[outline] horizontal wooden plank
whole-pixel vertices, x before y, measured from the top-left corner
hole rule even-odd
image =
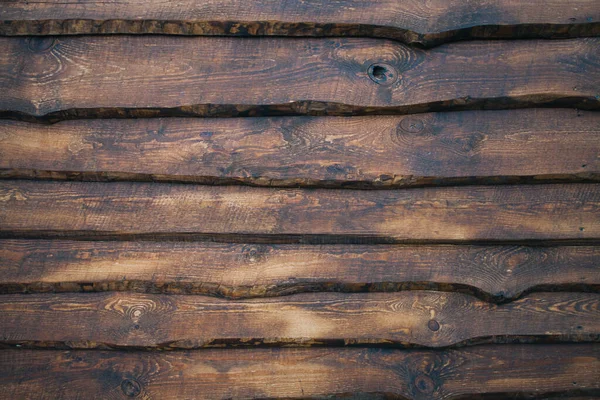
[[[52,38],[38,37],[18,38],[0,37],[0,45],[4,50],[0,55],[0,116],[31,119],[43,117],[47,120],[87,117],[209,116],[213,115],[238,116],[262,114],[308,114],[401,113],[478,108],[511,108],[527,106],[566,106],[587,109],[600,109],[600,38],[551,41],[492,41],[455,43],[428,50],[415,49],[390,40],[351,38],[318,39],[260,38],[221,38],[158,36],[84,36]]]
[[[448,188],[418,188],[407,190],[352,191],[341,189],[282,189],[239,186],[206,186],[129,182],[106,183],[94,182],[11,181],[0,179],[0,237],[16,236],[35,238],[59,236],[135,238],[196,238],[243,241],[324,243],[391,242],[437,242],[549,240],[597,240],[600,236],[600,184],[570,184],[454,187]]]
[[[242,183],[263,186],[400,187],[447,184],[600,180],[600,113],[561,109],[524,109],[505,111],[472,111],[424,114],[410,116],[344,117],[293,117],[214,119],[156,119],[63,121],[52,126],[0,119],[0,176],[7,178],[41,178],[87,180],[121,180],[220,183]]]
[[[237,36],[258,35],[322,36],[374,36],[392,38],[415,44],[429,46],[447,41],[474,38],[546,38],[600,35],[600,7],[595,0],[572,0],[567,3],[559,0],[539,0],[524,2],[516,0],[463,2],[459,0],[412,1],[374,0],[367,2],[352,0],[330,1],[322,0],[307,2],[297,0],[282,2],[263,0],[243,1],[239,0],[181,1],[174,7],[166,7],[159,0],[149,1],[132,0],[104,3],[91,0],[66,3],[33,0],[26,3],[15,1],[4,4],[0,15],[0,35],[75,34],[108,33],[144,34],[151,33],[187,35],[233,35]]]
[[[170,399],[195,398],[226,399],[281,398],[325,398],[334,397],[379,399],[383,398],[418,399],[453,399],[473,396],[489,398],[540,398],[600,395],[600,345],[576,344],[572,345],[494,345],[452,350],[326,349],[247,349],[170,352],[68,351],[0,350],[0,390],[14,398],[46,398],[79,399],[83,395],[89,399],[125,398],[130,397]]]
[[[502,343],[520,341],[600,341],[600,293],[535,293],[503,305],[491,304],[466,294],[429,291],[406,291],[395,293],[306,293],[282,297],[233,301],[203,296],[175,295],[157,295],[116,292],[109,293],[9,294],[0,296],[0,343],[30,347],[87,348],[103,347],[159,349],[270,345],[336,345],[377,344],[381,345],[443,347],[461,344]]]
[[[0,293],[95,291],[130,291],[146,293],[205,294],[237,299],[241,298],[286,295],[304,292],[331,291],[352,292],[413,290],[426,289],[467,292],[484,300],[498,302],[512,300],[532,291],[600,291],[600,247],[580,246],[545,247],[503,246],[478,246],[332,245],[263,245],[174,242],[110,242],[23,240],[1,240],[0,245]]]

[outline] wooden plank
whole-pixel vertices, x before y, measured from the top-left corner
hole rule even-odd
[[[459,0],[412,1],[374,0],[367,2],[352,0],[330,1],[320,0],[308,2],[298,0],[282,2],[263,0],[244,1],[238,0],[215,0],[209,1],[185,0],[178,3],[176,7],[167,7],[160,1],[129,0],[106,3],[90,0],[65,3],[34,0],[26,2],[13,1],[4,4],[0,13],[0,35],[75,34],[108,33],[144,34],[151,33],[186,35],[227,35],[244,36],[251,35],[304,36],[374,36],[398,39],[408,43],[429,46],[451,40],[478,38],[550,38],[600,35],[600,7],[595,0],[572,0],[567,3],[560,0],[539,0],[524,2],[516,0],[502,0],[492,3],[481,0],[466,3]]]
[[[144,293],[205,294],[236,299],[265,296],[278,296],[304,292],[329,291],[353,292],[415,290],[423,289],[466,292],[487,301],[502,302],[515,299],[527,293],[538,291],[600,291],[600,247],[580,246],[540,247],[510,246],[487,246],[323,245],[260,245],[190,242],[110,242],[23,240],[1,240],[0,245],[0,293],[131,291]]]
[[[484,186],[378,191],[350,191],[342,189],[281,189],[240,186],[201,186],[176,184],[25,181],[0,180],[0,237],[18,236],[31,238],[79,236],[84,238],[111,237],[128,239],[148,237],[155,240],[161,237],[246,241],[325,243],[390,242],[436,242],[548,240],[594,241],[600,237],[600,185],[594,184]]]
[[[0,55],[0,116],[34,120],[42,117],[49,121],[86,117],[211,116],[243,116],[261,114],[304,114],[403,113],[480,108],[513,108],[527,106],[564,106],[591,109],[600,109],[600,38],[552,41],[492,41],[455,43],[426,51],[408,47],[390,40],[350,38],[292,40],[288,38],[226,38],[151,36],[84,36],[52,38],[37,37],[19,38],[0,37],[0,45],[4,50]]]
[[[399,350],[366,348],[360,349],[249,349],[171,352],[68,351],[0,350],[0,389],[11,398],[44,399],[48,398],[77,399],[84,397],[90,399],[124,398],[129,397],[172,399],[208,398],[216,399],[293,398],[327,398],[333,397],[379,399],[383,398],[420,399],[492,398],[545,398],[600,395],[600,345],[577,344],[573,345],[493,345],[453,350]]]
[[[98,347],[160,349],[234,346],[285,345],[289,346],[378,344],[382,345],[442,347],[465,344],[564,341],[600,341],[600,293],[534,293],[510,303],[500,305],[488,303],[466,294],[430,291],[406,291],[395,293],[307,293],[275,298],[259,298],[235,301],[195,295],[157,295],[116,292],[107,293],[9,294],[0,296],[0,343],[18,346],[72,348],[94,348]]]
[[[600,113],[571,110],[526,109],[505,111],[475,111],[423,114],[413,116],[343,117],[292,117],[217,119],[157,119],[64,121],[53,125],[43,125],[0,119],[0,176],[7,178],[40,178],[88,180],[123,180],[216,183],[242,183],[263,186],[398,187],[466,183],[528,182],[600,180]]]

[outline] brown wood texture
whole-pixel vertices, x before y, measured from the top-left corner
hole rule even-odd
[[[445,110],[509,108],[539,106],[564,106],[591,109],[600,109],[600,38],[547,41],[487,41],[454,43],[427,50],[414,49],[390,40],[351,38],[318,39],[182,37],[170,36],[114,36],[0,38],[0,45],[4,50],[0,55],[0,116],[33,120],[40,118],[50,121],[86,117],[219,116],[240,116],[274,114],[315,114],[408,113]]]
[[[0,293],[127,291],[146,293],[203,294],[236,299],[242,298],[279,296],[305,292],[379,292],[423,289],[466,292],[487,301],[498,302],[512,300],[530,292],[547,291],[600,291],[600,247],[580,246],[545,247],[507,246],[483,246],[329,245],[259,245],[198,242],[110,242],[23,240],[1,240],[0,245]]]
[[[3,180],[0,184],[0,237],[16,236],[35,238],[59,236],[138,238],[199,238],[253,241],[319,243],[396,242],[532,241],[551,240],[589,241],[600,239],[600,186],[596,184],[575,184],[476,186],[441,188],[418,188],[407,190],[350,191],[343,189],[282,189],[239,186],[206,186],[129,182],[66,182]]]
[[[566,2],[559,0],[535,0],[526,2],[515,0],[486,1],[482,0],[465,2],[460,0],[412,0],[408,1],[380,0],[365,1],[351,0],[330,1],[324,0],[311,1],[233,0],[182,0],[174,7],[157,0],[130,0],[111,2],[90,0],[65,3],[33,0],[3,2],[0,11],[0,35],[75,34],[106,33],[146,34],[151,33],[186,35],[233,35],[237,36],[260,35],[299,36],[373,36],[397,39],[408,43],[429,46],[452,40],[483,38],[549,38],[600,35],[600,6],[596,0],[573,0]]]
[[[211,350],[184,352],[61,351],[0,350],[0,389],[8,398],[123,399],[134,397],[153,399],[179,399],[202,398],[218,399],[291,398],[326,398],[330,396],[355,399],[407,399],[422,400],[479,398],[492,399],[523,398],[547,399],[557,397],[600,396],[600,346],[592,344],[556,345],[495,345],[449,350],[333,349],[261,349]],[[584,397],[590,400],[598,397]]]
[[[158,295],[116,292],[111,293],[9,294],[0,296],[0,343],[9,345],[68,348],[135,348],[160,349],[271,345],[303,346],[376,345],[444,347],[464,344],[565,341],[600,341],[600,293],[534,293],[509,303],[500,305],[492,304],[466,294],[429,291],[406,291],[394,293],[308,293],[272,298],[249,299],[236,301],[196,295]]]
[[[171,118],[155,119],[64,121],[50,126],[0,119],[0,176],[7,178],[44,178],[78,180],[122,180],[215,183],[241,183],[266,186],[395,187],[474,183],[514,183],[556,181],[599,180],[600,173],[600,113],[563,109],[526,109],[498,111],[471,111],[398,116],[354,117],[302,117],[186,119]]]

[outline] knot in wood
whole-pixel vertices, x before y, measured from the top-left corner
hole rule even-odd
[[[47,51],[53,48],[56,43],[56,39],[51,37],[33,36],[35,37],[29,37],[26,42],[27,42],[27,46],[30,51],[35,52],[42,52]]]
[[[421,375],[416,376],[413,382],[414,386],[417,390],[418,391],[425,394],[430,394],[434,392],[435,388],[435,384],[433,380],[428,376],[423,374],[419,374]]]
[[[121,388],[124,394],[129,397],[137,397],[141,393],[141,389],[142,389],[141,385],[138,381],[131,379],[125,379],[121,384]]]
[[[248,262],[253,263],[261,262],[266,258],[266,254],[267,250],[265,246],[259,246],[261,245],[254,246],[244,246],[242,249],[242,255]]]
[[[370,65],[367,72],[370,79],[377,84],[385,86],[389,86],[393,84],[397,81],[399,76],[397,71],[394,67],[389,64],[385,63],[375,63]]]
[[[434,319],[430,320],[429,320],[428,324],[428,328],[432,331],[438,331],[440,328],[440,326],[438,322]]]
[[[418,133],[424,130],[424,124],[422,120],[416,118],[410,117],[406,117],[400,121],[400,129],[408,133]]]

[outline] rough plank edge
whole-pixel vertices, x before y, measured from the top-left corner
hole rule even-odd
[[[306,234],[251,234],[229,233],[193,233],[183,232],[161,233],[126,233],[107,231],[80,231],[70,230],[66,231],[46,230],[8,230],[0,232],[0,240],[11,239],[53,240],[112,241],[172,241],[262,244],[304,244],[313,245],[344,244],[376,244],[433,245],[512,245],[545,246],[571,245],[576,246],[600,246],[600,238],[568,239],[478,240],[440,240],[436,239],[418,240],[397,239],[387,236],[370,235]]]
[[[147,34],[209,36],[234,36],[238,37],[259,36],[322,37],[371,37],[391,39],[422,48],[430,48],[453,41],[480,39],[561,39],[600,36],[600,22],[591,22],[567,24],[547,24],[481,25],[442,32],[422,33],[396,27],[362,24],[261,21],[251,21],[151,20],[128,20],[116,19],[104,20],[82,19],[50,19],[46,20],[0,20],[0,36],[53,35],[113,34]]]
[[[416,349],[443,350],[467,348],[486,345],[502,345],[519,344],[523,345],[566,344],[593,344],[600,343],[600,334],[550,334],[546,335],[503,335],[481,336],[446,345],[426,346],[410,342],[381,339],[358,339],[354,338],[340,339],[271,337],[257,338],[249,337],[225,339],[188,340],[177,340],[157,343],[150,346],[128,345],[117,344],[106,341],[101,342],[88,340],[54,341],[40,340],[4,340],[0,337],[0,350],[8,349],[55,350],[83,350],[87,349],[102,350],[133,351],[161,351],[184,350],[223,349],[254,349],[277,348],[363,348],[386,349]]]
[[[499,294],[490,293],[473,285],[430,281],[379,282],[374,283],[366,282],[345,283],[334,281],[311,282],[299,280],[277,284],[245,285],[227,285],[217,282],[157,282],[150,280],[119,280],[52,282],[35,281],[26,283],[18,282],[0,282],[0,294],[81,293],[118,292],[128,292],[146,294],[189,295],[200,295],[233,300],[238,300],[287,296],[302,293],[321,293],[325,292],[346,293],[370,293],[377,292],[392,293],[406,291],[419,291],[423,290],[445,292],[464,293],[484,301],[500,305],[509,303],[533,293],[552,292],[567,292],[600,293],[600,284],[571,283],[567,284],[543,284],[533,285],[525,290],[513,293],[508,292]]]
[[[304,188],[361,189],[367,190],[451,186],[498,185],[567,183],[600,183],[600,173],[551,174],[529,175],[470,176],[466,177],[443,177],[404,175],[386,175],[374,180],[323,180],[307,178],[284,179],[272,178],[268,176],[257,176],[241,178],[215,176],[150,174],[113,171],[70,171],[23,169],[0,169],[0,179],[44,180],[57,181],[92,182],[145,182],[194,184],[216,186],[243,185],[257,187]]]
[[[357,116],[380,115],[403,115],[433,112],[482,110],[506,110],[524,108],[573,108],[592,111],[600,109],[600,96],[574,96],[566,97],[550,94],[536,94],[510,97],[480,98],[465,97],[451,100],[401,106],[385,107],[364,107],[332,102],[306,101],[296,101],[284,104],[259,105],[241,104],[199,104],[168,108],[124,108],[120,107],[102,108],[81,108],[67,109],[48,113],[34,114],[11,110],[0,110],[0,118],[37,123],[54,123],[62,121],[78,119],[147,118],[178,117],[201,117],[222,118],[286,116]]]

